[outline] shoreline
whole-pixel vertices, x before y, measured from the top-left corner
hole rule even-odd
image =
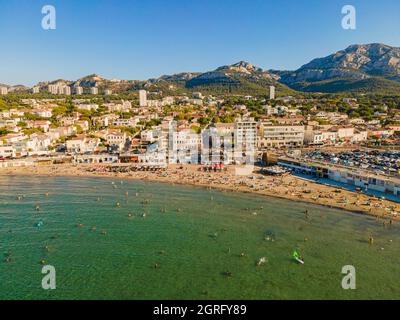
[[[367,215],[380,219],[400,220],[400,216],[396,213],[400,212],[400,204],[389,200],[378,199],[372,196],[351,191],[340,187],[330,186],[291,175],[280,177],[267,176],[257,173],[253,173],[248,176],[237,176],[229,170],[222,172],[208,172],[198,171],[199,166],[191,165],[182,166],[178,165],[170,165],[165,171],[109,172],[104,170],[110,165],[101,164],[79,165],[63,164],[61,165],[37,165],[33,166],[0,168],[0,176],[21,175],[54,176],[100,178],[113,178],[165,183],[175,185],[184,185],[244,193],[254,194],[298,202],[328,207],[358,214]]]

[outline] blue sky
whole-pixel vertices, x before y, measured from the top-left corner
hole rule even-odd
[[[380,42],[400,47],[400,1],[396,0],[182,0],[31,0],[0,0],[0,83],[32,85],[38,81],[62,78],[73,80],[88,74],[97,73],[107,78],[134,79],[143,79],[187,71],[208,71],[222,65],[234,63],[240,60],[246,60],[265,69],[295,69],[317,57],[325,56],[355,43]],[[41,7],[48,4],[54,5],[57,11],[57,30],[44,31],[41,27]],[[357,30],[344,30],[341,26],[341,8],[347,4],[355,5],[357,12]]]

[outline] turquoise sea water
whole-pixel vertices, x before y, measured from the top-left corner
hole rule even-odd
[[[0,299],[400,299],[399,255],[400,251],[400,227],[396,224],[385,227],[373,218],[318,206],[247,194],[231,193],[199,188],[113,179],[90,178],[15,176],[0,176]],[[42,262],[56,267],[56,290],[41,289],[42,273]],[[344,265],[353,265],[356,269],[356,290],[343,290],[341,286],[342,277],[341,270]],[[304,257],[305,265],[296,264],[290,257],[294,249],[298,249]],[[260,257],[267,257],[267,264],[255,266]],[[374,238],[374,245],[367,243],[371,234]],[[304,210],[309,212],[310,220],[305,219]]]

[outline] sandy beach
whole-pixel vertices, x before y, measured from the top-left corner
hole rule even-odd
[[[388,223],[399,218],[400,204],[387,200],[379,199],[371,196],[313,182],[290,175],[282,177],[275,177],[254,173],[248,176],[237,176],[231,166],[227,171],[217,172],[202,172],[199,166],[191,165],[170,165],[167,169],[160,171],[145,171],[109,172],[110,165],[99,164],[81,165],[63,164],[61,165],[40,165],[21,167],[0,168],[0,175],[33,175],[60,176],[105,177],[124,179],[134,179],[167,183],[191,185],[228,191],[257,193],[258,194],[321,205],[374,216],[378,219],[387,218],[381,223]]]

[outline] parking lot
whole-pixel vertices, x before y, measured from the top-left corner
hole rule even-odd
[[[400,151],[355,150],[347,151],[335,153],[331,152],[312,151],[305,154],[304,158],[308,160],[317,160],[333,164],[337,164],[350,167],[360,168],[373,171],[377,174],[398,174],[400,171]]]

